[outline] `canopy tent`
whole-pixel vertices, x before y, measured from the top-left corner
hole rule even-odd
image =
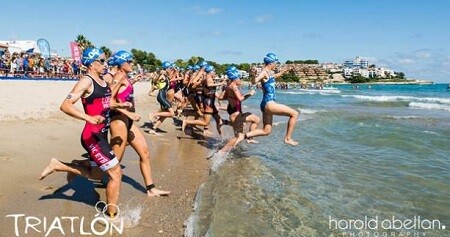
[[[41,53],[38,46],[37,47],[36,41],[30,40],[22,40],[20,41],[12,40],[10,41],[0,41],[0,45],[4,45],[8,47],[8,51],[12,54],[13,53]]]

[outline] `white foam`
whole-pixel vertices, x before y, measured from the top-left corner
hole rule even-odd
[[[216,172],[223,163],[227,160],[229,153],[226,153],[218,152],[214,154],[211,159],[212,160],[212,164],[211,169],[212,171]]]
[[[296,109],[302,113],[300,114],[314,114],[322,112],[327,112],[324,110],[317,110],[302,108],[298,108]]]
[[[278,93],[287,94],[292,94],[296,95],[301,94],[308,94],[312,95],[317,94],[325,95],[336,94],[340,94],[341,92],[340,90],[336,89],[329,88],[325,89],[325,88],[321,90],[317,89],[300,89],[297,91],[280,91],[279,89]]]
[[[439,110],[443,110],[450,111],[450,105],[446,105],[431,103],[424,103],[414,102],[410,102],[409,105],[409,107],[420,108],[420,109]]]
[[[446,98],[427,97],[423,97],[401,96],[390,96],[384,95],[378,96],[356,95],[342,95],[342,97],[350,97],[355,98],[359,100],[369,101],[382,102],[394,102],[398,101],[413,102],[424,102],[435,103],[446,104],[450,104],[450,99]]]
[[[193,237],[194,235],[194,224],[196,223],[197,219],[194,212],[185,222],[185,226],[186,226],[184,233],[184,236],[187,237]]]
[[[125,207],[121,207],[120,212],[121,210],[121,214],[120,214],[123,219],[124,224],[124,228],[132,228],[138,225],[140,222],[142,210],[142,206],[138,205],[138,206],[131,207],[131,206],[127,204]]]
[[[386,116],[386,118],[399,119],[418,119],[422,117],[417,116]]]

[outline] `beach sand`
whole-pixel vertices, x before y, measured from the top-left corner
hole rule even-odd
[[[44,236],[49,229],[52,221],[59,218],[66,236],[80,236],[80,227],[87,233],[91,232],[90,223],[96,212],[94,205],[100,199],[105,201],[105,189],[103,185],[79,177],[68,184],[65,173],[56,172],[39,182],[38,177],[51,158],[57,158],[65,162],[70,162],[74,159],[84,159],[81,155],[85,153],[80,143],[80,135],[85,121],[73,119],[59,110],[59,105],[76,82],[36,81],[0,81],[0,93],[3,97],[0,106],[0,184],[0,218],[1,236],[15,236],[16,223],[18,233],[23,237],[25,229],[25,217],[30,217],[30,223],[43,222],[35,227],[39,232],[29,227],[27,236]],[[207,179],[210,166],[207,159],[207,141],[193,139],[183,133],[172,124],[172,120],[167,120],[160,128],[168,133],[153,135],[145,133],[151,154],[152,175],[157,187],[172,192],[169,197],[147,197],[139,167],[139,159],[132,147],[127,147],[123,162],[123,179],[120,197],[121,211],[128,212],[134,209],[139,223],[136,227],[124,230],[122,236],[183,236],[183,224],[191,214],[195,194],[199,186]],[[142,119],[137,123],[141,126],[148,122],[147,115],[150,111],[154,112],[158,107],[155,98],[147,95],[149,82],[140,82],[135,85],[136,108]],[[53,228],[49,236],[62,236],[61,231]],[[74,230],[71,230],[71,222],[61,217],[78,217],[73,222]],[[10,215],[25,214],[16,220]],[[84,225],[80,222],[85,217]],[[81,101],[77,105],[81,109]],[[100,225],[97,230],[103,230]]]

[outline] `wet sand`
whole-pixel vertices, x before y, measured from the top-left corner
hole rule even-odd
[[[28,236],[43,236],[51,227],[52,221],[66,217],[77,217],[73,223],[66,219],[62,219],[61,223],[66,236],[80,236],[80,227],[87,233],[91,232],[90,224],[96,212],[94,205],[99,200],[105,200],[105,189],[103,184],[90,181],[79,177],[67,184],[66,174],[55,172],[39,182],[38,177],[51,158],[57,158],[64,162],[70,162],[75,159],[84,159],[81,155],[85,153],[80,143],[80,135],[85,122],[71,118],[59,111],[59,105],[75,83],[72,82],[25,81],[0,81],[0,93],[5,96],[0,105],[0,137],[0,224],[2,231],[1,236],[15,236],[16,223],[19,235],[23,237],[25,229],[25,217],[31,217],[30,223],[43,222],[35,227],[38,231],[28,227]],[[179,127],[172,124],[173,120],[168,118],[160,128],[166,132],[159,135],[145,134],[150,149],[153,178],[157,187],[172,192],[169,197],[147,197],[139,167],[139,159],[136,153],[131,147],[127,147],[123,162],[123,180],[120,198],[121,210],[141,210],[139,223],[136,227],[124,230],[122,236],[183,236],[184,223],[191,213],[195,194],[199,186],[207,179],[210,167],[207,158],[209,141],[193,139],[181,132]],[[147,95],[148,82],[135,83],[136,108],[142,119],[138,124],[145,127],[148,121],[147,114],[158,108],[155,98]],[[49,236],[61,236],[61,230],[53,229]],[[24,214],[15,220],[11,215],[15,214]],[[81,224],[82,217],[86,218]],[[73,233],[70,225],[74,226]]]

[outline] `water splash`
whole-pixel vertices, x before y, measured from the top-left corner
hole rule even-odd
[[[125,204],[127,205],[121,207],[121,217],[123,218],[124,228],[132,228],[137,226],[140,222],[142,210],[142,205],[137,205]]]

